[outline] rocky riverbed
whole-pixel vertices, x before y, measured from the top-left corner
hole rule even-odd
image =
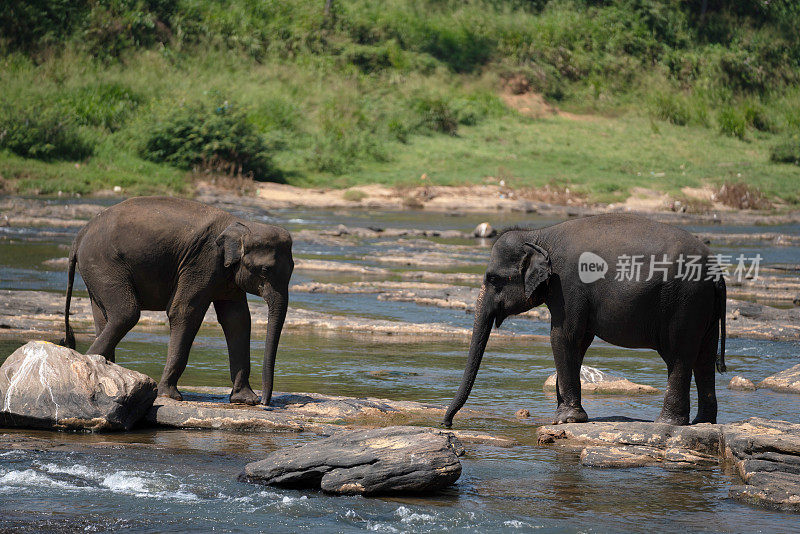
[[[657,423],[633,421],[601,421],[540,427],[537,432],[539,443],[544,445],[553,444],[581,449],[580,461],[583,466],[601,468],[626,468],[659,465],[666,467],[705,467],[727,462],[734,466],[742,483],[731,486],[729,493],[732,498],[749,504],[800,513],[800,424],[757,418],[752,418],[744,421],[722,425],[704,424],[680,427]]]

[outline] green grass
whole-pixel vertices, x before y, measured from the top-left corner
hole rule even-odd
[[[622,201],[633,187],[647,187],[679,196],[681,187],[741,181],[792,204],[800,202],[795,140],[800,133],[800,12],[790,0],[775,0],[768,5],[748,0],[727,7],[712,1],[708,17],[698,18],[699,2],[658,0],[543,0],[527,2],[400,0],[387,4],[355,0],[336,0],[333,18],[325,21],[318,1],[121,0],[111,3],[43,1],[50,9],[26,8],[24,26],[0,15],[0,187],[20,193],[88,193],[120,186],[125,194],[166,193],[191,194],[194,177],[187,168],[248,170],[242,146],[260,157],[260,176],[302,186],[344,187],[369,183],[414,186],[425,173],[429,184],[467,184],[504,181],[512,187],[567,186],[600,201]],[[588,117],[530,119],[505,106],[500,96],[509,78],[520,79],[555,106]],[[53,121],[30,122],[31,111],[56,118],[65,135],[52,137],[65,146],[47,147]],[[87,144],[88,158],[71,161],[70,136]],[[235,128],[229,128],[215,110],[236,110]],[[193,110],[204,110],[204,120],[192,127]],[[9,124],[16,128],[13,145],[5,134]],[[22,155],[50,154],[48,161]],[[152,156],[153,138],[162,154]],[[166,124],[180,117],[180,129]]]

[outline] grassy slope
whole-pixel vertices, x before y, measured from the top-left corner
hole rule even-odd
[[[433,184],[481,183],[502,178],[512,187],[540,186],[554,182],[588,193],[593,200],[622,200],[635,185],[676,193],[681,187],[742,181],[795,204],[800,201],[797,190],[798,166],[769,163],[769,148],[798,125],[793,122],[800,116],[800,98],[797,91],[782,91],[759,96],[776,125],[772,134],[749,128],[743,141],[718,132],[713,101],[727,96],[734,102],[748,102],[719,90],[681,92],[661,70],[619,90],[620,81],[612,75],[589,74],[575,82],[560,81],[566,93],[557,105],[589,114],[588,121],[557,117],[531,119],[503,106],[499,99],[501,67],[489,64],[461,74],[412,49],[396,51],[392,67],[370,73],[342,61],[342,55],[298,53],[287,60],[284,53],[254,55],[232,47],[130,50],[115,61],[92,60],[79,46],[72,45],[36,64],[17,52],[0,58],[0,92],[6,102],[35,109],[109,83],[120,84],[137,94],[140,102],[117,129],[81,125],[81,132],[97,142],[96,154],[84,162],[43,162],[0,151],[0,174],[15,191],[51,194],[58,191],[87,193],[120,185],[127,193],[190,192],[192,177],[185,171],[143,160],[139,150],[150,126],[188,102],[234,102],[268,140],[276,163],[289,184],[340,187],[374,182],[401,185],[417,184],[423,172]],[[419,118],[414,102],[439,98],[455,109],[464,102],[479,102],[477,125],[460,124],[455,137],[414,127]],[[497,27],[527,32],[525,21],[557,34],[574,24],[591,24],[571,11],[550,11],[523,19],[505,11],[497,15]],[[665,92],[691,109],[687,126],[677,126],[658,118],[660,109],[653,110],[653,96]],[[390,24],[391,13],[365,16],[364,26]],[[386,130],[398,122],[408,131],[399,138]],[[420,57],[432,65],[420,70],[413,65]],[[574,59],[576,66],[592,57]],[[475,9],[462,16],[475,18]]]

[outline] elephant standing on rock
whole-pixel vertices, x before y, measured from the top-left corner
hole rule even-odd
[[[141,310],[166,310],[169,319],[170,335],[166,365],[158,387],[158,395],[182,400],[176,385],[187,364],[190,347],[212,302],[227,342],[233,387],[229,402],[255,405],[260,400],[249,385],[251,320],[246,293],[258,294],[267,302],[269,311],[262,379],[263,390],[261,402],[266,406],[271,399],[275,357],[288,306],[288,286],[294,266],[291,235],[283,228],[240,219],[222,210],[194,201],[164,197],[139,197],[126,200],[101,212],[80,230],[73,243],[69,258],[69,281],[65,306],[66,345],[75,348],[75,338],[69,323],[69,311],[76,264],[88,289],[97,336],[88,351],[114,361],[116,346],[129,330],[137,324]]]
[[[474,327],[466,367],[460,388],[446,413],[443,424],[449,427],[455,414],[467,400],[481,362],[493,323],[499,327],[505,318],[545,303],[551,312],[551,342],[557,373],[557,409],[554,423],[583,422],[589,420],[581,404],[580,368],[585,354],[595,336],[612,344],[628,348],[649,348],[657,351],[668,365],[668,385],[662,410],[656,422],[684,425],[689,423],[691,378],[694,373],[699,405],[694,423],[717,421],[714,368],[724,372],[726,286],[708,248],[689,232],[639,216],[624,214],[605,214],[568,221],[541,229],[511,229],[501,233],[494,245],[476,306]],[[721,339],[720,355],[716,356],[717,344]]]

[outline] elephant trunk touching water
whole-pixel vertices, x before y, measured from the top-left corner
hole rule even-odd
[[[288,307],[288,287],[277,290],[267,289],[262,295],[267,303],[269,311],[262,372],[262,394],[261,401],[262,405],[268,405],[271,399],[273,388],[274,369],[277,349]]]
[[[476,305],[474,324],[466,366],[458,392],[448,408],[444,420],[444,424],[449,427],[455,414],[463,407],[471,391],[486,348],[494,319],[494,315],[491,306],[486,304],[487,294],[485,283],[481,288]]]
[[[444,417],[443,424],[450,427],[454,416],[467,400],[483,357],[492,325],[499,326],[507,316],[521,313],[543,303],[548,306],[551,316],[550,340],[557,374],[555,423],[582,422],[589,419],[582,407],[579,372],[585,353],[595,337],[625,348],[648,348],[656,350],[668,365],[668,384],[661,413],[656,421],[680,425],[689,423],[689,391],[693,374],[698,392],[698,411],[694,422],[717,422],[714,370],[725,371],[724,356],[726,288],[720,271],[713,268],[713,258],[708,248],[688,232],[638,216],[626,214],[606,214],[573,220],[541,229],[514,228],[502,233],[494,244],[476,307],[471,343],[461,384]],[[620,262],[637,260],[650,260],[650,270],[640,264],[640,273],[620,274]],[[689,259],[696,265],[696,276],[687,277],[686,266]],[[609,271],[609,265],[615,265],[618,272]]]

